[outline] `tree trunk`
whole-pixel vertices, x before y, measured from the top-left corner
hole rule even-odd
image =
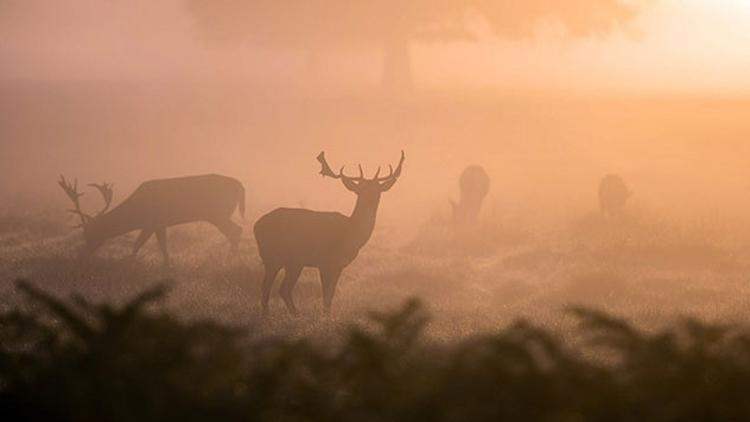
[[[410,41],[407,34],[392,35],[385,43],[383,59],[382,88],[389,93],[401,93],[408,92],[412,87],[413,82],[412,75]]]

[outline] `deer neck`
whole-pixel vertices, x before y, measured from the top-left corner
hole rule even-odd
[[[90,224],[91,225],[89,229],[92,235],[92,239],[97,243],[100,244],[111,238],[124,234],[139,228],[133,218],[125,212],[121,206],[118,206],[106,213],[94,219]]]
[[[379,202],[380,198],[367,198],[359,197],[350,218],[352,229],[349,236],[352,243],[361,248],[370,238],[374,229]]]

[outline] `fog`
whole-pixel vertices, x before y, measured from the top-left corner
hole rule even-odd
[[[559,241],[587,242],[577,230],[599,229],[597,187],[604,174],[620,174],[634,194],[626,206],[632,230],[685,233],[705,243],[735,248],[725,256],[742,260],[750,222],[750,172],[745,161],[750,124],[747,118],[750,61],[746,52],[750,8],[743,1],[660,1],[595,3],[579,1],[560,8],[556,3],[538,2],[538,8],[492,9],[493,2],[446,2],[434,10],[417,0],[408,18],[421,25],[408,41],[405,85],[394,91],[386,86],[388,53],[378,19],[357,31],[363,11],[336,7],[336,2],[322,2],[314,13],[331,12],[331,21],[346,20],[314,35],[316,19],[284,22],[275,8],[257,28],[245,27],[248,3],[185,1],[0,1],[0,187],[5,198],[0,207],[6,215],[48,215],[67,228],[61,234],[72,250],[81,243],[64,212],[69,205],[55,181],[62,174],[85,183],[107,181],[115,184],[115,204],[121,201],[145,180],[214,172],[238,178],[247,190],[248,217],[244,224],[246,241],[252,244],[252,222],[280,205],[350,213],[356,198],[336,181],[321,177],[316,155],[324,149],[333,168],[355,174],[360,163],[368,175],[406,155],[403,173],[396,187],[383,196],[373,240],[373,251],[360,265],[386,266],[392,256],[374,257],[392,248],[421,243],[427,226],[448,224],[451,200],[459,196],[458,176],[468,164],[483,165],[492,183],[479,220],[494,228],[485,240],[493,245],[481,253],[497,259]],[[102,206],[92,192],[82,200],[88,211]],[[251,245],[245,256],[257,268],[256,252]],[[524,24],[505,30],[507,20]],[[295,10],[284,2],[281,12]],[[521,233],[535,241],[518,240]]]
[[[360,162],[371,177],[377,167],[396,162],[402,148],[407,154],[407,167],[398,189],[388,193],[383,205],[383,218],[409,215],[419,219],[448,208],[448,199],[458,194],[457,178],[464,165],[483,164],[493,180],[489,202],[501,212],[565,217],[597,209],[596,188],[601,175],[619,172],[634,189],[633,206],[666,212],[672,217],[705,217],[719,211],[726,217],[743,218],[747,211],[748,171],[743,159],[747,148],[744,138],[750,128],[745,116],[749,103],[743,99],[685,98],[526,96],[508,93],[494,99],[483,96],[448,97],[438,93],[408,100],[319,95],[300,96],[266,87],[242,87],[213,84],[136,84],[103,82],[51,83],[5,84],[1,104],[3,190],[63,200],[54,181],[60,173],[86,181],[107,181],[116,183],[116,198],[122,199],[142,181],[154,178],[214,172],[231,175],[244,181],[252,208],[303,203],[319,209],[350,209],[354,198],[336,182],[319,178],[315,156],[324,149],[335,166],[345,165],[352,175]]]
[[[335,48],[313,27],[291,27],[273,14],[260,29],[255,21],[224,21],[225,32],[240,32],[239,36],[209,37],[202,29],[200,9],[201,1],[165,0],[157,3],[141,0],[126,3],[89,0],[4,0],[0,6],[0,57],[4,58],[0,74],[7,78],[55,80],[231,80],[310,84],[314,82],[367,84],[378,81],[380,53],[375,43],[362,41],[368,34],[388,25],[371,25],[365,34],[340,36],[350,30],[339,23],[327,32],[338,36],[336,46],[345,45],[349,48]],[[523,28],[536,34],[507,30],[494,37],[491,22],[469,9],[461,14],[452,12],[452,7],[473,2],[446,2],[435,9],[452,18],[439,21],[443,31],[415,38],[413,48],[415,79],[423,86],[497,87],[519,89],[612,90],[622,92],[744,93],[749,89],[746,76],[750,63],[744,47],[750,37],[746,24],[750,9],[743,0],[642,0],[623,3],[640,5],[635,15],[612,12],[614,27],[592,27],[594,37],[572,38],[554,20],[528,20],[530,9],[547,3],[504,11],[509,21],[528,22]],[[362,21],[355,11],[322,4],[319,13],[333,21]],[[561,11],[573,16],[586,16],[586,2],[572,3]],[[238,10],[238,3],[206,3],[213,4],[219,19],[224,11]],[[261,43],[258,34],[268,39],[297,39],[301,42]],[[520,26],[501,21],[500,29]],[[436,20],[435,13],[414,14]],[[309,47],[299,49],[305,39]]]
[[[750,142],[750,0],[0,0],[0,410],[17,420],[414,420],[748,420],[744,388],[750,381],[750,284]]]

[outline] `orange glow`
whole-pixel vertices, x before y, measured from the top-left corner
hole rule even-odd
[[[131,296],[136,285],[175,275],[175,308],[224,317],[270,333],[276,325],[256,325],[263,278],[269,295],[273,273],[265,277],[261,259],[274,271],[283,263],[293,286],[299,274],[301,315],[321,309],[319,276],[299,272],[302,265],[324,269],[329,297],[343,270],[331,321],[306,320],[333,339],[330,327],[416,295],[435,305],[437,331],[459,336],[499,327],[523,315],[548,319],[553,327],[568,323],[558,312],[580,300],[625,316],[656,321],[694,310],[698,317],[748,319],[750,233],[750,0],[0,0],[0,275],[0,312],[15,277],[39,277],[40,287],[95,292],[116,300]],[[93,258],[80,264],[72,258],[83,243]],[[160,254],[176,268],[157,271]],[[298,320],[284,320],[280,326],[296,331]],[[240,260],[224,262],[229,248]]]
[[[586,40],[572,40],[543,27],[536,40],[494,38],[486,23],[469,15],[478,42],[413,42],[415,80],[426,86],[462,86],[537,89],[612,90],[622,92],[700,92],[747,93],[750,89],[750,55],[746,52],[750,41],[750,2],[743,0],[649,0],[632,28],[603,37]],[[11,2],[7,4],[29,4],[0,16],[0,57],[4,58],[0,76],[51,79],[209,79],[213,78],[302,80],[314,70],[313,80],[345,81],[349,83],[376,82],[378,77],[376,69],[380,54],[375,47],[346,51],[341,54],[325,54],[313,60],[290,52],[257,51],[242,45],[207,46],[195,32],[193,23],[181,0],[158,2],[139,1],[125,5],[87,0],[52,2]],[[306,68],[304,63],[315,63],[314,68]]]

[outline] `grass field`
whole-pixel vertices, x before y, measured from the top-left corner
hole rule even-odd
[[[530,318],[548,326],[566,329],[565,307],[580,303],[607,310],[652,327],[687,314],[718,321],[745,320],[748,297],[747,270],[750,265],[750,171],[746,170],[747,100],[730,98],[456,97],[434,93],[403,101],[335,94],[311,98],[284,93],[276,95],[255,87],[110,84],[84,81],[78,84],[3,84],[10,96],[0,98],[0,149],[0,290],[3,305],[16,302],[12,281],[21,276],[56,294],[81,293],[95,300],[119,301],[164,278],[173,281],[168,306],[185,317],[205,316],[252,326],[254,330],[310,332],[364,317],[370,310],[395,308],[412,296],[422,298],[433,316],[429,331],[440,337],[451,338],[499,328],[518,318]],[[315,157],[323,148],[334,166],[363,164],[368,172],[397,159],[401,148],[407,155],[402,179],[383,197],[373,237],[343,274],[334,302],[333,319],[321,318],[320,286],[314,271],[305,270],[295,293],[302,317],[289,319],[274,292],[271,319],[259,320],[259,285],[262,274],[251,225],[263,214],[280,205],[349,212],[355,199],[336,182],[319,178]],[[215,229],[198,223],[169,229],[173,268],[163,268],[153,239],[135,261],[128,258],[134,234],[112,240],[93,260],[76,259],[82,239],[64,213],[68,205],[54,183],[59,173],[86,181],[114,181],[116,203],[145,179],[215,171],[239,178],[247,190],[248,214],[244,226],[240,260],[224,262],[228,246]],[[448,198],[457,198],[457,175],[468,162],[485,165],[492,181],[479,227],[459,233],[448,225]],[[634,192],[625,220],[606,225],[597,214],[596,188],[602,174],[619,172]],[[94,211],[99,205],[94,195],[85,197],[84,208]]]
[[[320,288],[316,270],[306,269],[294,293],[302,316],[291,319],[274,291],[270,318],[260,319],[259,297],[262,269],[250,226],[246,225],[239,258],[227,260],[228,243],[213,227],[199,223],[172,228],[169,234],[173,267],[164,267],[154,241],[147,245],[136,260],[129,257],[134,234],[113,240],[95,258],[83,259],[76,256],[83,239],[51,211],[37,215],[3,218],[9,228],[0,236],[0,294],[4,307],[17,302],[12,282],[19,277],[31,280],[39,287],[58,296],[79,293],[92,300],[117,303],[164,279],[171,282],[168,308],[187,318],[208,318],[249,327],[252,333],[315,334],[366,317],[369,311],[393,309],[411,297],[421,298],[433,316],[428,332],[445,340],[496,330],[522,317],[563,333],[572,327],[565,309],[576,304],[604,310],[656,329],[687,314],[708,321],[746,321],[749,294],[746,275],[750,260],[747,249],[733,236],[702,226],[680,227],[632,216],[617,224],[605,224],[597,214],[589,214],[552,233],[533,232],[532,228],[485,222],[477,228],[459,231],[440,221],[426,221],[417,231],[383,223],[355,262],[344,271],[334,302],[334,317],[323,318]],[[395,239],[396,232],[411,235]]]
[[[262,415],[275,420],[374,420],[455,419],[632,420],[738,419],[750,413],[739,396],[750,378],[748,320],[750,252],[750,171],[746,170],[747,101],[707,99],[450,99],[437,96],[401,102],[355,98],[279,98],[257,92],[146,86],[126,87],[84,83],[74,86],[11,86],[14,100],[0,99],[0,148],[0,401],[32,416],[38,411],[80,420],[252,420]],[[323,316],[320,284],[315,270],[305,270],[294,294],[301,316],[289,317],[275,289],[268,318],[260,312],[261,267],[251,229],[258,217],[280,205],[349,212],[354,198],[336,182],[315,177],[320,168],[314,158],[323,149],[334,167],[362,162],[368,172],[397,158],[399,149],[407,150],[403,175],[382,200],[373,237],[340,278],[331,317]],[[117,203],[145,179],[211,172],[227,174],[242,180],[247,192],[247,219],[234,218],[244,229],[239,258],[227,260],[228,244],[216,229],[200,222],[168,229],[173,266],[166,268],[152,239],[135,259],[129,257],[135,233],[113,239],[93,258],[78,257],[83,240],[54,181],[59,173],[85,182],[114,181]],[[457,197],[457,176],[468,163],[484,164],[491,179],[490,192],[477,227],[459,229],[450,224],[448,199]],[[603,173],[619,172],[634,193],[621,220],[606,223],[597,212],[596,187]],[[170,290],[156,313],[118,308],[166,280]],[[84,198],[84,209],[94,211],[100,205],[93,194]],[[16,287],[16,279],[27,279],[38,292]],[[71,309],[90,330],[69,322]]]

